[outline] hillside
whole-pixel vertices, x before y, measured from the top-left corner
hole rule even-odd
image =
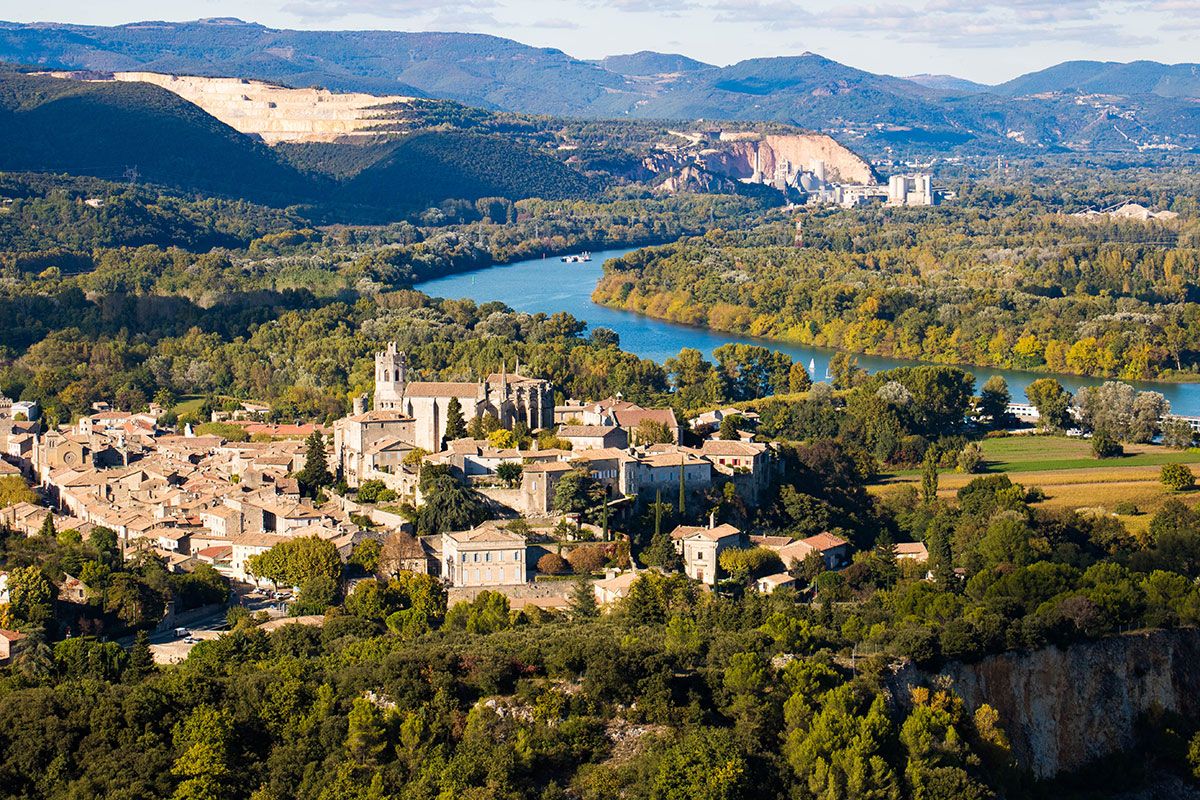
[[[323,87],[332,91],[448,99],[481,109],[581,118],[710,119],[782,122],[845,137],[873,153],[944,151],[958,147],[986,153],[1067,147],[1086,151],[1200,146],[1192,99],[1200,93],[1195,64],[1069,62],[989,88],[949,76],[917,76],[907,79],[869,73],[814,54],[753,59],[719,69],[680,55],[646,51],[587,62],[552,48],[533,47],[499,37],[475,34],[378,31],[283,31],[229,18],[188,22],[145,22],[113,27],[0,23],[0,59],[61,69],[155,72],[258,79],[296,87]]]
[[[498,137],[462,131],[429,131],[414,134],[399,141],[389,154],[342,185],[335,194],[334,201],[347,206],[367,206],[417,211],[447,198],[474,200],[482,197],[499,196],[515,199],[538,197],[549,199],[582,198],[598,187],[578,172],[548,156],[521,144]]]
[[[716,69],[716,67],[679,54],[668,54],[649,51],[640,51],[636,53],[608,56],[595,63],[608,71],[625,76],[653,76],[690,73]]]
[[[60,172],[120,180],[128,170],[136,170],[138,179],[170,187],[208,192],[283,205],[313,194],[316,188],[310,180],[280,161],[267,147],[237,132],[169,91],[142,83],[90,83],[14,73],[0,73],[0,169],[10,171]]]
[[[1200,64],[1180,64],[1170,65],[1147,61],[1124,63],[1088,61],[1071,61],[1024,75],[991,88],[994,93],[1006,96],[1013,96],[1052,92],[1119,95],[1155,95],[1167,98],[1200,98]]]

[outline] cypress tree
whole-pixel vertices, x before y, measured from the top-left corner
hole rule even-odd
[[[467,428],[463,416],[461,404],[457,397],[452,397],[447,405],[445,435],[444,436],[445,441],[452,441],[463,438],[467,435]]]
[[[923,463],[922,484],[922,498],[926,504],[931,504],[936,501],[939,485],[939,479],[937,455],[933,448],[929,448],[926,452]]]

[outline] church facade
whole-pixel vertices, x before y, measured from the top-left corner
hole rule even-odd
[[[553,426],[554,394],[552,383],[545,380],[519,375],[519,362],[515,372],[510,374],[503,366],[500,372],[489,375],[481,382],[428,381],[409,381],[407,359],[392,342],[375,356],[374,410],[399,412],[414,420],[414,445],[430,452],[440,452],[445,434],[448,411],[452,399],[457,399],[465,422],[492,413],[506,429],[521,421],[532,430]]]

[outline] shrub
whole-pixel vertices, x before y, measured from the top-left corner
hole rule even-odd
[[[566,557],[574,571],[581,574],[593,572],[604,566],[609,560],[603,545],[585,545],[572,549]]]
[[[1120,515],[1131,516],[1140,514],[1140,510],[1136,504],[1130,501],[1121,501],[1116,503],[1113,509],[1116,514]]]
[[[1091,443],[1093,455],[1097,458],[1102,459],[1119,457],[1125,455],[1122,446],[1113,437],[1106,433],[1098,431],[1092,435]]]
[[[1172,491],[1181,491],[1193,488],[1195,484],[1195,476],[1188,466],[1181,464],[1165,464],[1160,471],[1160,480],[1165,487]]]
[[[555,575],[565,573],[569,568],[569,564],[567,560],[557,554],[551,553],[547,553],[540,558],[537,563],[537,569],[544,574]]]
[[[972,442],[966,445],[959,453],[957,457],[957,468],[960,472],[970,474],[977,473],[983,470],[984,464],[982,449],[978,443]]]

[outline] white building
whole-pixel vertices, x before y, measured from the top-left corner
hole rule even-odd
[[[503,530],[498,521],[491,521],[471,530],[445,533],[442,538],[443,576],[453,587],[500,586],[526,583],[526,544],[523,536]]]
[[[742,547],[744,540],[743,532],[728,523],[717,526],[710,521],[709,527],[687,526],[679,526],[670,534],[676,549],[683,559],[686,575],[710,586],[716,584],[719,570],[719,555],[727,549]]]

